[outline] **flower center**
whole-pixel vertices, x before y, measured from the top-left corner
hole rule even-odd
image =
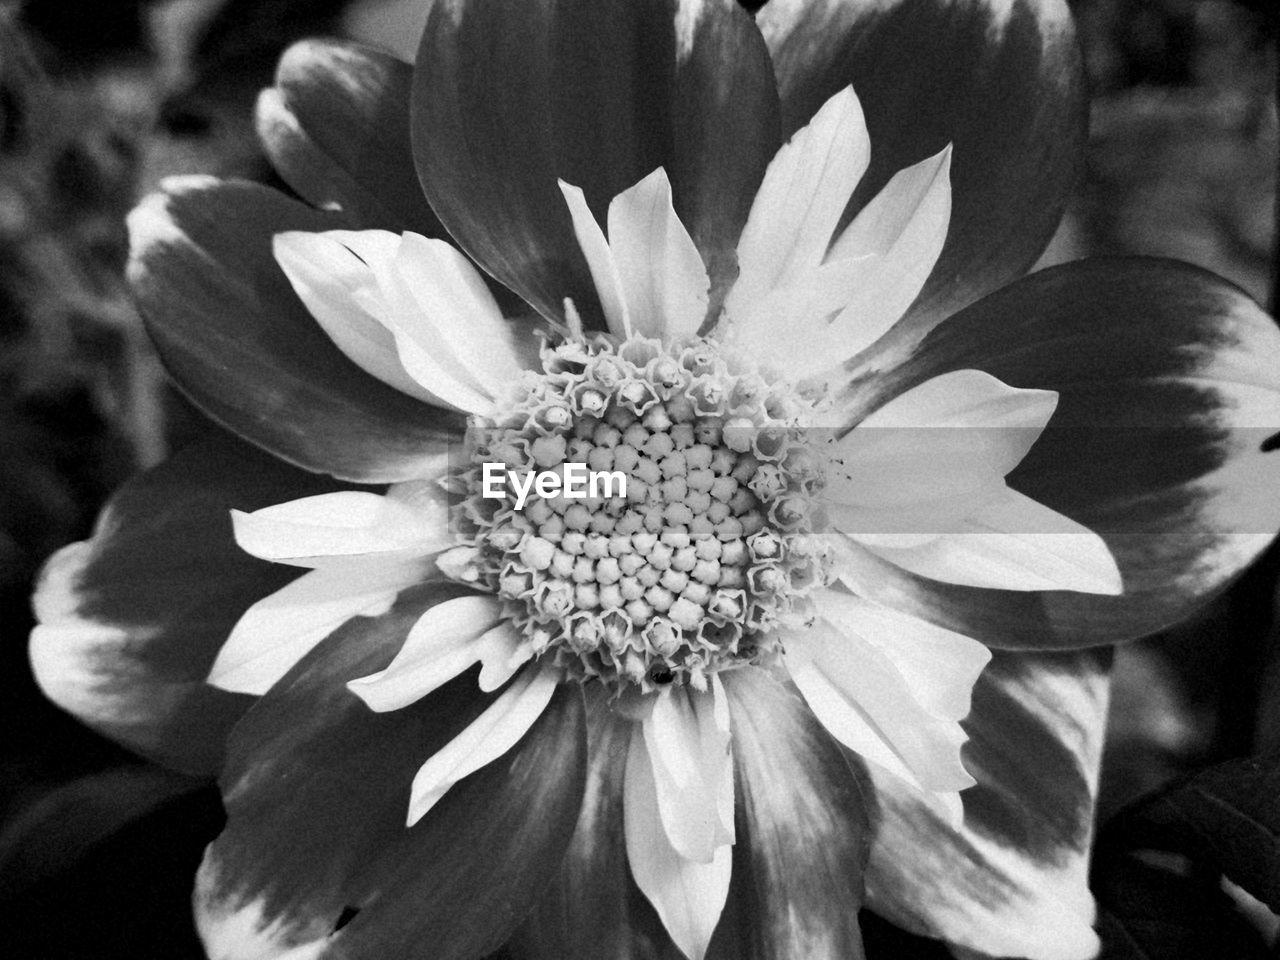
[[[804,595],[827,581],[827,548],[810,526],[811,501],[823,484],[823,464],[801,426],[812,399],[704,338],[670,345],[634,336],[624,341],[602,335],[542,349],[543,373],[526,375],[501,414],[473,420],[462,477],[467,493],[455,516],[469,560],[459,575],[497,592],[539,656],[548,655],[579,681],[599,680],[619,692],[630,684],[647,691],[664,684],[689,683],[702,689],[713,672],[767,660],[778,652],[777,627],[789,618],[802,615]],[[516,478],[581,463],[593,472],[613,474],[613,482],[581,497],[563,489],[548,498],[532,493],[517,507],[517,479],[499,499],[484,491],[485,464],[499,463]]]

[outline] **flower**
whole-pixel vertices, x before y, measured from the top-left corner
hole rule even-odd
[[[224,438],[178,456],[116,497],[93,539],[55,555],[41,585],[31,656],[46,692],[101,730],[184,769],[220,773],[229,820],[197,877],[197,921],[214,958],[407,953],[478,957],[509,939],[521,955],[599,957],[676,949],[685,956],[858,956],[861,898],[902,925],[988,954],[1085,958],[1097,949],[1084,875],[1106,687],[1105,644],[1157,630],[1220,590],[1280,525],[1268,488],[1278,469],[1258,433],[1274,430],[1280,335],[1256,306],[1213,276],[1171,262],[1085,261],[1019,279],[1054,225],[1079,158],[1079,71],[1063,4],[887,4],[773,1],[755,21],[729,2],[437,2],[414,70],[355,46],[314,43],[293,48],[259,106],[260,132],[277,168],[312,208],[249,183],[179,180],[134,213],[131,276],[156,343],[179,384],[211,415],[279,460]],[[483,496],[483,464],[552,471],[577,460],[633,480],[625,499],[536,499],[519,510]],[[485,284],[467,256],[524,301]]]

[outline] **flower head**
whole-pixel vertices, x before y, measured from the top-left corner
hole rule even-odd
[[[213,957],[314,956],[431,941],[446,956],[479,956],[512,936],[527,956],[630,955],[632,937],[672,943],[683,956],[856,956],[861,895],[897,922],[990,954],[1085,958],[1097,947],[1084,877],[1106,663],[1084,647],[1154,630],[1222,585],[1280,524],[1255,489],[1278,468],[1246,439],[1274,407],[1280,337],[1255,307],[1211,277],[1163,263],[1071,265],[990,292],[1025,269],[1057,217],[1078,125],[1077,70],[1063,4],[972,6],[964,36],[911,21],[916,39],[990,66],[988,83],[1015,91],[1010,117],[974,109],[975,98],[885,51],[909,5],[869,18],[859,3],[773,1],[755,21],[729,2],[450,3],[433,5],[415,71],[354,47],[296,47],[259,105],[264,141],[281,171],[316,210],[247,185],[179,181],[135,212],[133,278],[159,346],[179,382],[206,411],[269,452],[336,480],[330,483],[225,443],[211,478],[174,463],[115,505],[120,515],[174,486],[181,496],[137,531],[116,523],[50,562],[32,658],[51,696],[115,735],[192,768],[220,763],[217,746],[195,760],[176,734],[186,724],[230,738],[221,777],[230,821],[197,878],[197,915]],[[200,605],[146,607],[121,579],[96,586],[118,555],[157,541],[199,570]],[[573,497],[566,486],[576,465],[626,480],[625,489]],[[1134,480],[1134,440],[1179,442]],[[177,538],[212,515],[229,537]],[[901,112],[897,90],[919,93],[923,117]],[[1120,437],[1118,409],[1153,420]]]

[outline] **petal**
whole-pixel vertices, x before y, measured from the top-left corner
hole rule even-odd
[[[1186,616],[1227,584],[1280,529],[1280,457],[1267,440],[1280,429],[1280,334],[1271,319],[1235,288],[1203,271],[1167,260],[1087,260],[1034,274],[948,320],[924,341],[913,359],[853,385],[842,400],[852,419],[878,404],[866,388],[874,379],[877,396],[891,396],[940,373],[977,367],[1010,384],[1056,391],[1061,399],[1053,420],[1009,479],[1012,488],[1102,536],[1118,564],[1126,592],[1118,597],[1059,592],[1025,593],[943,585],[872,562],[857,574],[856,591],[997,646],[1085,646],[1146,635]]]
[[[547,707],[559,684],[560,671],[552,666],[530,666],[519,674],[495,701],[462,732],[428,760],[413,778],[407,824],[413,826],[434,807],[455,784],[508,752],[525,736]]]
[[[437,357],[440,365],[456,378],[476,384],[490,398],[502,392],[503,387],[528,366],[526,359],[531,351],[521,342],[532,340],[531,332],[505,319],[479,274],[466,258],[446,242],[408,233],[403,235],[393,261],[370,262],[388,304],[403,311],[393,319],[397,332],[411,339],[422,354]]]
[[[624,833],[624,780],[634,722],[614,712],[603,692],[585,689],[589,740],[586,788],[578,824],[556,877],[551,881],[511,945],[516,956],[530,960],[629,960],[639,957],[655,960],[687,960],[670,939],[654,909],[630,876]]]
[[[709,281],[699,251],[672,206],[671,185],[661,167],[612,199],[608,213],[608,234],[633,330],[644,336],[661,337],[669,341],[695,335],[707,314]]]
[[[590,279],[556,180],[581,186],[598,216],[609,199],[661,166],[671,176],[675,207],[707,264],[715,290],[723,290],[734,270],[733,250],[761,176],[778,143],[775,91],[767,51],[750,17],[731,0],[535,0],[515,6],[498,0],[456,0],[432,6],[418,57],[413,102],[413,142],[419,175],[433,207],[467,254],[551,319],[561,319],[565,297],[572,298],[588,321],[600,322]]]
[[[1082,525],[1007,487],[1003,497],[986,503],[963,520],[956,532],[947,532],[925,543],[904,547],[868,545],[869,550],[911,573],[948,583],[1021,591],[1067,590],[1115,596],[1123,592],[1121,574],[1103,538]]]
[[[559,185],[570,212],[576,238],[587,263],[609,332],[620,337],[631,336],[631,325],[627,302],[617,264],[605,234],[591,210],[582,189],[559,180]]]
[[[685,858],[670,844],[661,810],[655,762],[646,745],[647,738],[638,728],[632,732],[626,766],[624,812],[627,859],[634,881],[652,904],[671,938],[689,960],[703,960],[728,894],[732,861],[732,848],[726,844],[717,847],[710,862],[704,863]]]
[[[1080,56],[1065,0],[985,0],[959,5],[947,0],[771,0],[757,18],[771,52],[782,98],[784,133],[800,129],[828,98],[851,83],[862,103],[873,149],[872,163],[843,215],[846,223],[872,200],[897,172],[954,145],[951,225],[944,250],[909,320],[890,337],[909,341],[954,311],[1022,274],[1036,259],[1053,232],[1080,173],[1086,129],[1086,106]]]
[[[899,171],[844,230],[828,255],[832,262],[856,259],[863,265],[850,281],[853,294],[842,302],[842,310],[825,332],[835,348],[830,356],[831,363],[842,363],[869,347],[894,326],[920,294],[941,253],[948,233],[952,209],[950,176],[952,149],[950,145],[937,155]]]
[[[967,638],[938,632],[938,628],[905,616],[864,610],[870,604],[826,590],[817,601],[820,618],[807,630],[790,632],[786,637],[786,668],[820,722],[842,743],[920,790],[941,794],[953,793],[974,783],[959,759],[964,736],[958,724],[968,709],[967,695],[985,661],[985,648]],[[881,645],[871,641],[867,635],[888,627],[893,631],[894,642],[910,647],[950,644],[949,656],[939,659],[929,680],[918,693],[911,681],[921,678],[918,668],[905,675]]]
[[[489,595],[466,595],[436,605],[413,626],[396,656],[385,669],[350,681],[346,686],[376,712],[399,710],[419,700],[483,659],[498,655],[505,646],[509,655],[514,649],[513,636],[514,632],[503,612],[501,601]]]
[[[150,197],[130,214],[131,252],[129,279],[160,355],[184,391],[210,416],[279,456],[302,467],[361,482],[386,482],[417,477],[461,423],[371,378],[336,349],[295,296],[270,252],[273,235],[290,230],[322,231],[341,224],[259,185],[196,177],[165,181],[166,192]]]
[[[1023,459],[1053,414],[1058,398],[1050,391],[1016,389],[979,370],[959,370],[924,381],[875,410],[834,444],[833,458],[839,463],[822,495],[831,506],[833,526],[849,535],[909,533],[938,534],[955,529],[962,520],[1004,493],[1004,477]],[[937,470],[938,463],[947,463],[947,470]]]
[[[862,875],[870,844],[868,814],[873,804],[863,780],[796,694],[759,669],[729,673],[724,679],[732,718],[740,810],[738,840],[734,848],[733,875],[728,903],[709,955],[722,960],[854,960],[863,956],[856,911],[862,898]]]
[[[223,783],[228,827],[207,851],[195,893],[198,926],[210,957],[233,959],[304,956],[324,950],[362,960],[395,955],[405,942],[431,943],[433,956],[454,960],[485,955],[504,941],[554,871],[574,826],[582,793],[585,750],[581,696],[574,688],[559,687],[548,708],[516,747],[459,784],[423,819],[407,830],[404,822],[412,778],[424,759],[448,743],[493,700],[465,676],[404,711],[373,713],[344,687],[346,679],[384,667],[423,608],[457,591],[435,585],[405,596],[390,613],[376,620],[356,620],[323,642],[249,713],[236,730]]]
[[[668,841],[681,858],[704,864],[711,863],[719,847],[733,842],[732,769],[728,709],[718,680],[708,692],[668,688],[658,693],[651,715],[641,724],[647,753],[652,766],[658,806]]]
[[[447,502],[443,494],[424,503],[426,509],[393,497],[359,491],[345,491],[286,502],[249,513],[232,510],[234,536],[241,549],[261,559],[307,567],[323,566],[329,557],[344,562],[357,555],[423,556],[443,550],[455,542],[448,529]]]
[[[48,561],[34,600],[39,624],[32,635],[30,653],[34,675],[45,694],[98,731],[172,767],[193,773],[214,774],[221,766],[225,737],[250,701],[206,685],[203,680],[233,626],[247,607],[286,584],[298,572],[266,564],[240,551],[232,536],[229,507],[251,508],[333,487],[333,482],[295,470],[231,438],[217,435],[191,446],[166,463],[124,485],[109,502],[90,541],[67,546]]]
[[[351,562],[313,570],[250,607],[238,620],[209,671],[209,684],[234,693],[263,695],[307,653],[342,624],[358,615],[372,618],[389,610],[400,590],[421,582],[427,574],[425,562],[362,564]]]
[[[870,161],[870,146],[861,107],[853,90],[847,87],[834,94],[803,128],[799,129],[770,162],[738,245],[740,274],[725,303],[730,321],[744,326],[743,334],[754,335],[756,324],[769,322],[750,311],[751,305],[774,289],[788,286],[823,262],[844,207]]]
[[[292,231],[276,234],[272,243],[273,254],[298,297],[318,324],[340,350],[363,370],[403,393],[429,403],[443,406],[443,401],[408,374],[399,358],[394,335],[385,325],[379,315],[366,307],[376,287],[376,281],[366,262],[353,251],[353,245],[380,242],[394,247],[399,238],[386,231],[348,231],[330,230],[322,233]]]
[[[410,230],[434,237],[444,233],[417,182],[409,140],[409,107],[412,67],[374,48],[339,40],[307,39],[290,46],[281,57],[273,86],[263,91],[257,103],[256,122],[259,137],[272,163],[290,187],[315,207],[341,209],[355,225],[398,232]]]
[[[1026,957],[1032,960],[1087,960],[1096,954],[1099,942],[1092,928],[1094,908],[1087,884],[1088,856],[1107,701],[1107,657],[1093,651],[1034,655],[998,653],[976,686],[972,714],[964,723],[971,736],[964,758],[979,784],[963,793],[965,824],[958,831],[895,779],[873,769],[879,814],[867,877],[867,905],[907,929],[989,955]]]

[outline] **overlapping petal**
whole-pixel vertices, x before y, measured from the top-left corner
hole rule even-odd
[[[286,49],[277,68],[274,85],[260,93],[256,114],[257,133],[275,169],[298,194],[317,208],[341,210],[352,226],[442,236],[444,232],[418,184],[410,146],[409,113],[412,67],[382,52],[351,42],[309,38]]]
[[[985,646],[973,640],[836,590],[826,590],[816,597],[817,618],[809,629],[788,632],[785,662],[789,673],[820,722],[843,744],[921,791],[936,794],[939,805],[957,816],[960,803],[956,793],[974,782],[961,763],[961,747],[966,737],[958,724],[970,710],[970,691],[990,655]]]
[[[1081,169],[1086,123],[1083,71],[1066,0],[979,0],[971,3],[931,0],[770,0],[756,16],[772,55],[782,101],[784,134],[800,128],[835,92],[852,83],[862,104],[873,148],[872,164],[844,213],[844,223],[867,204],[895,174],[953,144],[951,227],[944,250],[908,322],[893,333],[898,344],[907,343],[954,311],[1021,275],[1035,260],[1053,232]]]
[[[765,45],[748,15],[731,0],[539,0],[513,5],[495,0],[450,0],[432,6],[416,67],[413,100],[413,144],[419,174],[430,203],[464,251],[548,318],[562,318],[564,297],[572,298],[589,322],[601,323],[590,277],[556,180],[580,186],[598,218],[611,199],[661,166],[670,176],[676,209],[711,272],[713,306],[735,272],[733,250],[761,176],[779,143],[776,92]]]
[[[940,584],[863,557],[854,589],[997,646],[1085,646],[1147,635],[1188,614],[1221,588],[1270,541],[1280,521],[1280,501],[1273,495],[1280,478],[1280,460],[1269,443],[1280,407],[1280,332],[1260,308],[1234,287],[1207,272],[1169,260],[1102,260],[1076,262],[1029,276],[946,321],[923,342],[914,357],[891,370],[856,378],[842,398],[844,414],[854,421],[889,398],[933,376],[972,366],[1011,384],[1057,391],[1060,399],[1053,420],[1009,479],[1010,487],[1101,535],[1119,565],[1125,592],[1116,597],[1054,591],[1023,593]]]
[[[323,231],[344,225],[331,214],[319,213],[256,184],[197,177],[165,181],[165,192],[148,197],[130,216],[131,252],[129,279],[163,362],[188,396],[210,416],[290,463],[358,482],[389,482],[422,476],[461,423],[377,381],[354,364],[328,339],[293,292],[271,253],[272,235],[289,230]]]
[[[30,653],[37,682],[52,700],[101,732],[177,769],[211,775],[220,769],[226,735],[250,701],[208,686],[203,682],[216,655],[244,610],[284,585],[299,571],[269,565],[242,552],[233,541],[230,509],[249,509],[333,488],[332,481],[296,470],[229,437],[214,437],[195,444],[122,488],[109,502],[92,539],[66,547],[49,561],[34,599],[39,624],[32,636]]]
[[[222,781],[228,826],[207,852],[196,890],[197,921],[209,955],[220,960],[315,955],[326,949],[347,957],[373,958],[394,953],[406,942],[431,943],[434,956],[456,958],[481,956],[504,941],[553,870],[573,829],[582,793],[585,746],[580,693],[562,686],[519,745],[450,790],[429,815],[407,830],[404,823],[411,782],[423,761],[451,741],[494,700],[465,676],[405,710],[376,714],[345,688],[346,680],[385,667],[410,627],[427,609],[457,593],[456,588],[436,586],[410,592],[382,618],[355,620],[323,642],[251,711],[238,726]]]
[[[871,768],[877,798],[872,851],[867,873],[867,904],[904,928],[989,955],[1026,957],[1032,960],[1087,960],[1097,954],[1098,938],[1092,928],[1094,906],[1087,884],[1088,857],[1106,711],[1109,656],[1104,650],[1044,654],[998,653],[975,687],[972,712],[963,725],[971,737],[964,751],[965,766],[974,772],[978,784],[962,793],[965,817],[960,829],[902,781]]]

